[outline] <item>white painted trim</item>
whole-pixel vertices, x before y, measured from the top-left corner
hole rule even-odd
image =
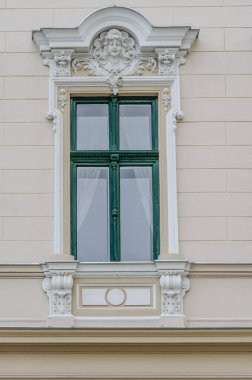
[[[159,317],[160,316],[152,317],[105,317],[74,317],[74,328],[102,328],[109,328],[113,327],[120,328],[176,328],[182,328],[186,327],[184,315],[174,315],[167,318]]]
[[[123,283],[117,284],[108,281],[108,282],[99,283],[95,282],[88,282],[78,283],[76,287],[77,293],[77,300],[81,299],[80,298],[81,290],[83,288],[98,288],[102,287],[109,288],[119,288],[151,288],[152,296],[152,305],[138,306],[137,304],[133,306],[125,306],[121,307],[121,311],[127,310],[131,310],[135,311],[142,310],[157,310],[157,288],[156,283],[151,282],[139,283],[129,282],[131,283]],[[97,306],[99,307],[99,305],[92,306],[84,306],[80,305],[78,301],[77,304],[77,310],[97,310]],[[118,306],[105,306],[103,310],[118,310]]]
[[[176,157],[176,142],[175,131],[176,115],[181,114],[180,105],[180,101],[179,82],[178,75],[173,76],[162,76],[158,77],[146,76],[124,77],[122,81],[123,88],[132,87],[137,89],[139,86],[144,87],[153,87],[162,85],[164,88],[171,85],[171,110],[168,112],[166,120],[167,150],[167,175],[168,197],[168,235],[169,253],[175,254],[179,254],[178,224],[177,201]],[[100,77],[72,77],[56,78],[52,77],[49,79],[50,83],[49,109],[48,114],[52,115],[53,119],[55,135],[55,171],[54,194],[54,254],[63,254],[63,121],[62,112],[57,109],[57,92],[59,87],[66,89],[73,86],[84,88],[89,86],[96,87],[104,86],[106,78]]]
[[[45,59],[44,63],[50,67],[49,102],[49,108],[48,117],[53,119],[55,134],[55,181],[54,186],[55,190],[54,215],[54,253],[63,255],[63,132],[63,121],[62,112],[66,104],[65,89],[70,86],[84,87],[89,86],[94,87],[104,85],[107,81],[114,93],[118,93],[119,81],[120,76],[100,77],[100,71],[94,70],[93,77],[71,77],[71,60],[81,58],[90,60],[90,49],[94,40],[102,31],[114,28],[118,28],[128,32],[135,41],[135,63],[140,71],[140,65],[141,60],[148,59],[155,63],[158,68],[158,72],[149,76],[132,76],[139,71],[127,72],[130,76],[121,75],[120,85],[125,87],[152,86],[160,85],[166,88],[166,99],[163,105],[167,112],[169,103],[167,86],[171,86],[171,109],[168,113],[166,120],[167,144],[168,209],[168,253],[179,254],[178,233],[177,205],[176,162],[176,141],[175,134],[176,118],[182,114],[180,107],[179,74],[178,65],[185,62],[183,58],[198,35],[199,31],[188,26],[154,27],[143,15],[130,8],[114,6],[99,9],[87,16],[77,28],[44,28],[33,32],[33,38]],[[61,112],[57,106],[57,91],[59,86],[64,87],[62,95]]]
[[[47,326],[47,319],[33,318],[0,318],[0,327],[3,328],[46,328]]]
[[[74,317],[72,327],[77,328],[101,328],[101,326],[104,328],[114,327],[119,328],[148,328],[173,327],[182,328],[186,326],[181,324],[183,316],[169,316],[169,324],[168,326],[164,324],[159,316],[154,317],[81,317]],[[189,319],[185,318],[187,328],[195,329],[202,328],[252,328],[252,319],[247,318],[233,319],[225,318],[221,319],[213,318],[214,319],[206,318],[191,318]],[[1,328],[48,328],[48,319],[24,318],[0,318],[0,324]],[[66,327],[65,325],[61,326],[55,325],[55,327]],[[179,318],[180,325],[177,323]]]
[[[33,38],[36,43],[42,52],[47,52],[53,49],[75,49],[76,52],[88,52],[90,46],[94,38],[103,30],[113,27],[117,27],[129,31],[135,38],[142,52],[149,52],[151,48],[160,48],[169,46],[175,48],[180,48],[187,51],[197,36],[199,31],[186,26],[160,27],[154,27],[144,16],[133,9],[119,6],[112,6],[99,9],[90,14],[82,21],[78,27],[74,28],[44,28],[37,31],[33,31]]]
[[[228,319],[230,318],[211,318],[213,319],[207,318],[190,318],[192,319],[187,319],[187,327],[190,328],[252,328],[252,319],[246,318]]]

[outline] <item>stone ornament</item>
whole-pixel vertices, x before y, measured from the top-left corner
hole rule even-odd
[[[68,100],[67,97],[67,93],[65,89],[60,89],[59,91],[58,98],[58,102],[62,112],[63,113]]]
[[[71,316],[71,309],[72,293],[73,279],[71,275],[62,273],[63,274],[54,275],[50,278],[45,278],[42,284],[43,290],[46,291],[49,298],[49,316]]]
[[[91,49],[90,57],[77,58],[73,61],[72,66],[75,73],[82,68],[88,71],[88,74],[94,76],[106,76],[106,81],[115,96],[118,92],[118,89],[122,76],[138,75],[142,75],[145,68],[151,71],[155,70],[156,66],[156,62],[154,58],[150,57],[142,57],[138,55],[136,43],[133,37],[130,36],[127,32],[114,28],[101,33],[99,37],[95,40]]]
[[[161,97],[165,112],[167,113],[168,111],[171,99],[170,92],[169,88],[164,88],[162,91]]]
[[[72,299],[73,277],[75,273],[77,265],[77,262],[67,262],[61,261],[63,262],[48,262],[43,265],[43,268],[45,276],[44,280],[42,282],[42,288],[46,293],[49,299],[49,305],[48,324],[49,326],[72,327],[74,323],[74,319],[72,313]]]
[[[158,69],[159,67],[158,73],[159,75],[164,76],[177,75],[178,73],[178,66],[182,64],[185,64],[186,61],[184,57],[179,54],[182,54],[176,51],[166,48],[164,49],[156,49],[157,58],[158,62]]]
[[[161,294],[161,298],[162,316],[173,315],[183,315],[183,298],[186,291],[190,288],[190,283],[187,277],[178,272],[169,272],[169,273],[161,275],[160,280]]]

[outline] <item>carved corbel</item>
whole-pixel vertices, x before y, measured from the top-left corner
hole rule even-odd
[[[157,55],[158,59],[158,63],[159,75],[163,76],[176,75],[178,74],[178,66],[182,64],[185,64],[186,61],[181,52],[179,52],[175,49],[161,48],[163,49],[156,49],[155,51]]]
[[[48,321],[50,326],[59,327],[66,327],[73,326],[74,321],[72,313],[72,298],[73,276],[75,272],[77,264],[76,262],[49,262],[44,265],[45,280],[43,280],[42,285],[43,290],[46,292],[49,299],[49,312]]]
[[[161,275],[160,280],[161,293],[162,303],[162,316],[173,315],[183,315],[183,299],[186,291],[189,289],[190,285],[189,279],[187,278],[185,273],[175,272],[170,272]]]
[[[161,306],[160,322],[161,326],[166,327],[186,327],[186,319],[184,313],[183,301],[186,291],[188,291],[190,287],[190,282],[187,276],[188,276],[190,266],[189,262],[181,260],[173,260],[169,261],[161,260],[156,261],[157,270],[159,274],[160,278]]]
[[[58,77],[67,77],[71,76],[71,65],[73,50],[54,50],[53,52],[52,50],[54,57],[54,62],[55,76]]]
[[[74,51],[75,50],[64,50],[54,49],[56,50],[52,50],[49,54],[48,52],[43,53],[44,61],[43,59],[43,64],[50,67],[50,76],[53,77],[70,77],[71,75],[71,66],[72,58]]]

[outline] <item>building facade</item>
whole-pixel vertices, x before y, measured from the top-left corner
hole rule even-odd
[[[0,378],[5,379],[188,379],[252,379],[252,305],[250,301],[252,262],[251,256],[252,194],[251,166],[252,162],[251,66],[252,55],[251,24],[252,4],[250,0],[187,0],[127,3],[121,0],[112,6],[107,2],[20,0],[0,0],[0,71],[1,114],[0,137],[1,168],[0,173],[0,275],[1,281],[0,336]]]

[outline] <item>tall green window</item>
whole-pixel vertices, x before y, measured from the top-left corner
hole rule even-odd
[[[159,179],[158,156],[157,97],[125,97],[109,96],[111,97],[91,98],[76,97],[71,99],[71,245],[72,253],[78,260],[86,262],[128,261],[149,261],[157,258],[159,254]]]

